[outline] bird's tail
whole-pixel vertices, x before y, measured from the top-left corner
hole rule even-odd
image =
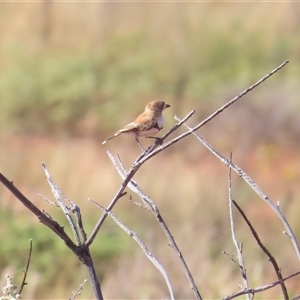
[[[102,142],[102,146],[103,145],[110,140],[120,135],[122,133],[120,132],[116,132],[115,134],[104,141]]]

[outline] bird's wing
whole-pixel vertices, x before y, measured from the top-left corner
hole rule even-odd
[[[138,131],[138,124],[137,124],[134,122],[128,124],[118,131],[118,133],[133,132]]]
[[[120,130],[119,131],[120,133],[129,132],[146,131],[152,128],[158,128],[158,125],[156,119],[151,116],[150,116],[147,114],[143,113],[137,117],[134,122],[130,123]]]

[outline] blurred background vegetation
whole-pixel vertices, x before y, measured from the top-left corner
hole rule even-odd
[[[119,154],[128,168],[140,151],[134,140],[123,136],[101,147],[102,140],[133,119],[152,99],[161,99],[172,105],[171,109],[165,112],[167,129],[174,125],[173,115],[183,117],[194,108],[197,112],[190,123],[195,124],[287,59],[291,62],[281,71],[203,128],[200,132],[225,156],[233,150],[234,161],[253,177],[273,201],[281,200],[283,211],[300,239],[298,194],[299,190],[299,121],[300,103],[298,97],[300,69],[300,3],[269,3],[108,3],[63,3],[41,1],[37,3],[0,3],[0,154],[1,172],[13,181],[31,200],[65,224],[60,212],[43,201],[38,194],[52,198],[41,168],[41,161],[45,162],[53,178],[64,193],[81,207],[88,234],[101,214],[86,198],[90,197],[104,205],[108,204],[121,182],[105,153],[107,149]],[[241,280],[238,269],[221,251],[234,252],[230,232],[227,202],[227,170],[193,138],[189,137],[153,159],[136,176],[137,181],[158,205],[183,253],[203,298],[218,298],[235,291]],[[33,239],[33,257],[24,298],[68,298],[87,276],[86,271],[64,246],[1,186],[1,231],[0,264],[2,287],[7,272],[21,280],[29,246],[29,238]],[[163,280],[137,246],[112,221],[107,221],[92,247],[105,298],[156,298],[168,295]],[[290,242],[282,234],[282,225],[268,207],[238,178],[234,178],[234,199],[240,203],[266,245],[277,258],[284,277],[300,268]],[[184,275],[158,226],[149,214],[131,205],[128,198],[124,197],[114,211],[130,228],[138,233],[164,266],[169,274],[178,298],[193,298]],[[245,260],[251,286],[266,284],[276,279],[269,263],[256,245],[242,220],[237,216],[236,222],[239,239],[244,242]],[[256,296],[261,299],[281,297],[278,288]],[[300,293],[298,279],[293,279],[287,285],[295,295]],[[87,283],[82,294],[82,299],[94,296]]]

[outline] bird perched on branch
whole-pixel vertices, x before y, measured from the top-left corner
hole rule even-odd
[[[145,150],[138,140],[139,137],[145,137],[156,138],[151,136],[156,134],[163,128],[164,122],[164,118],[162,114],[163,110],[171,106],[162,101],[152,101],[145,106],[145,111],[141,114],[131,123],[125,126],[103,142],[102,145],[111,139],[118,136],[122,134],[129,134],[134,136],[136,141],[143,150]]]

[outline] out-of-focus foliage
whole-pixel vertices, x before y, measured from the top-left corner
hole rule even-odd
[[[29,271],[31,275],[35,274],[39,277],[38,285],[42,285],[51,282],[60,281],[60,284],[68,284],[69,278],[76,272],[80,273],[86,271],[82,265],[59,238],[45,226],[38,224],[36,219],[33,223],[30,219],[14,213],[9,209],[2,208],[0,212],[1,222],[2,225],[0,234],[2,242],[0,249],[0,269],[4,270],[7,268],[15,268],[15,279],[21,282],[24,273],[18,271],[24,269],[27,262],[29,247],[29,240],[33,239],[33,249]],[[107,228],[100,232],[92,247],[94,264],[101,264],[101,268],[97,269],[99,278],[103,277],[107,269],[112,266],[114,258],[127,248],[127,243],[122,238],[121,232]],[[96,217],[93,217],[93,222],[86,222],[85,228],[88,232],[96,221]],[[67,224],[62,216],[52,214],[60,224]],[[66,231],[72,236],[69,226],[66,226]],[[73,257],[68,261],[65,257]],[[58,272],[58,270],[64,270],[64,272]]]
[[[28,21],[24,31],[11,21],[7,21],[19,35],[2,34],[0,61],[5,61],[0,76],[0,107],[2,114],[0,121],[0,129],[29,134],[79,135],[102,134],[105,130],[113,128],[118,114],[117,124],[124,124],[152,98],[162,97],[173,103],[177,113],[184,109],[203,107],[208,110],[221,101],[220,93],[238,92],[286,59],[291,59],[291,66],[273,79],[269,86],[276,87],[279,81],[282,87],[288,86],[291,91],[297,88],[297,78],[300,74],[299,61],[299,42],[295,37],[300,35],[297,18],[295,18],[294,4],[278,4],[273,7],[278,15],[270,17],[266,23],[264,13],[268,12],[269,6],[261,4],[256,7],[249,4],[238,4],[237,11],[231,9],[233,4],[168,4],[137,6],[129,8],[130,4],[90,3],[77,3],[67,6],[79,15],[65,20],[68,26],[60,26],[67,5],[50,3],[30,4],[30,13],[45,19],[40,21],[38,26],[29,22],[29,5],[23,5],[23,10],[7,4],[3,6],[3,14],[11,9],[12,21],[16,18],[15,14],[20,13],[24,22]],[[287,112],[293,117],[291,112],[295,96],[291,95],[290,100],[286,102]],[[113,18],[123,16],[122,22]],[[141,15],[139,20],[134,19],[135,15]],[[285,17],[288,11],[291,18]],[[282,30],[283,23],[287,30]],[[31,29],[29,35],[25,30]]]

